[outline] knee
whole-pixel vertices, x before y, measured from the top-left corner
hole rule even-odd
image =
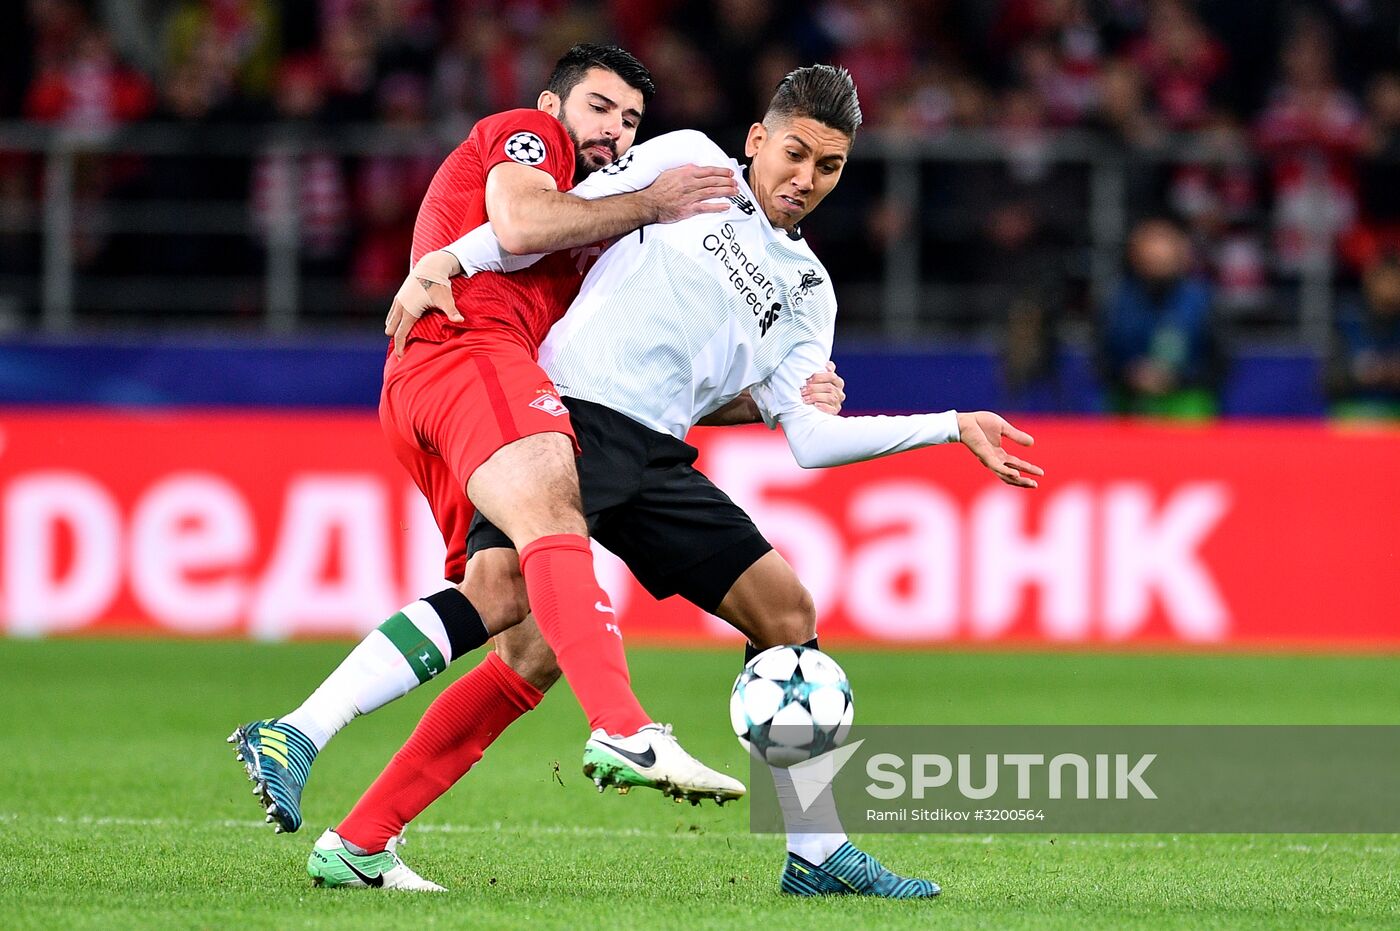
[[[476,609],[489,634],[495,635],[518,625],[530,612],[525,584],[519,569],[518,558],[514,550],[493,549],[484,551],[473,558],[468,566],[465,579],[458,587]]]
[[[798,625],[796,633],[799,638],[792,642],[796,643],[804,643],[816,637],[816,625],[817,621],[815,603],[809,591],[803,586],[799,586],[798,599],[794,611],[794,621]]]
[[[815,604],[809,591],[799,583],[782,605],[774,607],[769,615],[755,626],[761,642],[755,642],[754,646],[763,649],[774,646],[806,643],[816,637],[816,619]]]
[[[494,635],[511,628],[520,623],[530,612],[523,580],[517,571],[512,580],[500,580],[496,584],[485,586],[484,591],[474,592],[474,596],[481,599],[481,603],[476,605],[488,632]]]
[[[542,692],[548,690],[560,677],[561,673],[554,654],[533,623],[519,625],[496,639],[495,649],[502,659],[519,675]]]

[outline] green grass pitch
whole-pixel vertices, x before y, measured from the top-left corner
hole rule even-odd
[[[1400,839],[1395,836],[974,835],[872,836],[857,839],[892,867],[940,881],[943,897],[927,902],[783,899],[776,890],[782,840],[748,834],[746,807],[678,806],[648,792],[599,795],[577,770],[585,724],[571,696],[561,689],[501,739],[480,766],[410,829],[405,861],[452,891],[442,897],[313,889],[303,869],[318,832],[344,813],[406,735],[440,681],[349,727],[320,757],[306,795],[307,824],[297,836],[273,836],[223,738],[238,722],[288,709],[347,649],[343,644],[271,645],[137,641],[0,642],[4,792],[0,807],[0,925],[9,928],[733,928],[1354,927],[1400,925]],[[1400,658],[853,651],[837,650],[854,683],[858,720],[867,723],[1400,723]],[[744,772],[745,758],[727,730],[726,693],[739,664],[735,650],[634,649],[630,652],[638,693],[699,757]]]

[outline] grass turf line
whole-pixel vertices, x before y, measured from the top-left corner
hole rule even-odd
[[[599,796],[577,770],[585,721],[563,689],[504,736],[471,775],[422,817],[403,853],[408,863],[453,891],[434,897],[312,890],[302,866],[318,832],[341,816],[388,759],[441,681],[353,725],[321,756],[308,789],[304,831],[280,838],[261,824],[251,792],[223,739],[235,723],[288,709],[338,661],[346,646],[138,641],[0,641],[0,672],[10,712],[0,718],[8,785],[0,812],[0,922],[19,928],[204,927],[483,927],[790,927],[824,921],[843,927],[1366,927],[1400,923],[1400,838],[1390,836],[879,835],[858,839],[894,869],[939,880],[946,893],[933,903],[786,899],[775,893],[782,841],[748,834],[746,808],[674,805],[651,793]],[[1400,710],[1400,660],[1384,657],[1171,656],[1010,653],[838,652],[854,683],[859,721],[874,723],[1396,723]],[[632,649],[633,678],[646,706],[702,758],[747,776],[745,761],[727,726],[726,693],[739,664],[737,651]]]

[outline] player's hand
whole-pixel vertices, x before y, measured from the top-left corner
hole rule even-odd
[[[722,199],[737,195],[739,190],[732,171],[728,167],[687,165],[662,172],[651,185],[644,189],[651,205],[656,223],[672,223],[705,213],[723,213],[732,205]]]
[[[1036,488],[1038,483],[1027,475],[1044,476],[1043,469],[1013,455],[1003,448],[1003,439],[1008,438],[1023,446],[1031,446],[1035,442],[1030,435],[1014,427],[997,414],[988,411],[958,412],[959,439],[989,469],[1006,484],[1027,488]]]
[[[385,334],[393,337],[396,357],[403,357],[406,340],[417,320],[432,310],[442,310],[454,322],[463,322],[463,318],[454,301],[449,278],[461,271],[460,265],[450,253],[439,251],[429,253],[421,258],[396,294],[385,322]]]
[[[844,390],[844,379],[835,373],[836,367],[834,362],[828,361],[824,371],[811,375],[800,391],[804,402],[815,407],[822,412],[834,415],[839,415],[846,396]]]

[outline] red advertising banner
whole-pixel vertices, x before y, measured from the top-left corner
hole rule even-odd
[[[1400,430],[1344,430],[1323,425],[1178,427],[1099,421],[1024,423],[1038,438],[1030,457],[1048,471],[1038,490],[1024,491],[997,484],[961,447],[929,449],[838,469],[803,471],[792,460],[780,435],[758,428],[696,430],[702,468],[748,510],[812,591],[827,640],[897,643],[1400,647],[1400,487],[1386,473],[1400,457]],[[277,638],[361,634],[413,598],[441,587],[442,543],[419,495],[388,454],[373,414],[25,411],[0,412],[0,629],[15,635],[145,632],[173,635]],[[600,551],[597,568],[631,640],[703,640],[735,637],[723,623],[676,599],[655,603],[613,557]]]

